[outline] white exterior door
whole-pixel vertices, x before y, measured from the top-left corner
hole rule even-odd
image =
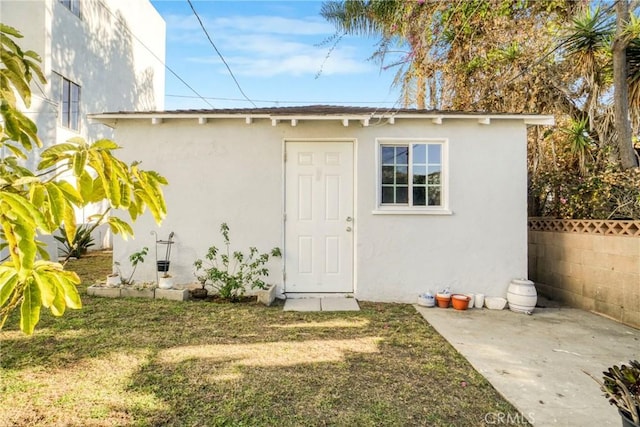
[[[293,293],[318,293],[329,292],[334,293],[353,292],[353,142],[286,142],[285,183],[285,291]]]

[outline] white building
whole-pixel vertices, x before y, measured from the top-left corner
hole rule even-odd
[[[41,65],[48,83],[32,85],[32,104],[26,113],[37,125],[39,135],[46,148],[79,135],[89,141],[113,137],[113,131],[104,125],[89,122],[85,114],[103,111],[139,111],[160,110],[164,108],[165,54],[165,22],[148,0],[1,0],[0,5],[0,22],[15,28],[25,37],[17,41],[24,50],[33,50],[42,57]],[[33,156],[26,165],[32,170],[36,168],[38,156]],[[80,212],[79,221],[89,212]]]
[[[162,239],[175,232],[170,271],[178,283],[193,283],[194,261],[203,257],[210,245],[221,247],[220,223],[229,223],[232,249],[244,250],[253,245],[263,253],[278,245],[283,250],[283,259],[272,262],[269,280],[290,297],[320,294],[348,294],[363,300],[413,302],[421,292],[447,287],[458,292],[505,296],[510,280],[527,276],[527,125],[552,125],[553,116],[454,113],[413,110],[384,111],[371,108],[314,106],[306,107],[101,114],[92,117],[115,128],[125,161],[145,158],[145,167],[163,174],[170,182],[165,192],[168,214],[160,229],[147,214],[134,223],[135,240],[114,241],[114,259],[126,266],[128,256],[146,246],[153,250],[155,231]],[[137,280],[156,280],[155,263],[152,259],[136,270]]]

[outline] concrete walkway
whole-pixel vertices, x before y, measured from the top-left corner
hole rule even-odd
[[[520,314],[505,310],[472,309],[463,311],[415,306],[421,315],[443,336],[508,400],[535,426],[621,426],[621,420],[616,408],[607,402],[597,384],[585,371],[600,379],[603,371],[613,364],[627,363],[633,359],[640,359],[640,331],[585,311],[567,308],[536,308],[532,315]]]
[[[283,309],[285,311],[359,311],[360,309],[356,299],[354,298],[338,297],[323,297],[319,298],[287,298]]]

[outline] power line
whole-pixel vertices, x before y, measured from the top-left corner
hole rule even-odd
[[[195,94],[198,98],[202,100],[208,105],[212,108],[216,108],[210,103],[202,96],[191,86],[170,67],[151,50],[141,39],[136,36],[130,28],[126,25],[123,26],[129,34],[134,38],[157,60],[172,74],[181,82]],[[120,19],[101,1],[99,1],[103,8],[114,18],[118,21]]]
[[[200,17],[196,11],[191,1],[192,0],[187,0],[187,1],[199,23],[207,38],[210,43],[224,64],[243,97],[255,107],[257,107],[253,101],[246,95],[225,59],[214,43],[204,25]]]
[[[325,105],[338,104],[367,104],[371,105],[388,104],[394,104],[398,101],[304,101],[282,100],[259,100],[255,99],[248,102],[278,104],[321,104]],[[243,98],[235,98],[213,97],[205,97],[205,99],[223,101],[236,101],[247,102],[247,100]],[[187,98],[192,99],[197,97],[187,95],[165,94],[166,97],[179,98]]]

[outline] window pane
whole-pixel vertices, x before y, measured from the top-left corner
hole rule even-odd
[[[427,163],[426,152],[426,145],[424,144],[413,144],[413,164],[425,164]]]
[[[396,169],[396,184],[407,184],[408,182],[408,167],[404,166],[398,166]]]
[[[395,150],[393,146],[382,146],[382,164],[385,165],[390,165],[394,164],[395,156]]]
[[[431,184],[440,184],[441,182],[441,167],[439,166],[429,166],[428,183]]]
[[[62,96],[61,102],[62,106],[61,123],[63,126],[68,127],[69,125],[70,109],[70,82],[64,78],[62,85],[62,92],[61,96]]]
[[[413,191],[413,205],[416,206],[425,206],[426,204],[426,188],[424,187],[420,187],[414,186]]]
[[[426,167],[424,166],[413,166],[413,183],[416,184],[425,184],[426,182]]]
[[[80,92],[80,88],[77,84],[71,83],[71,93],[70,124],[70,128],[77,130],[79,129],[79,110]]]
[[[431,186],[429,187],[428,188],[428,205],[431,206],[440,206],[441,204],[441,194],[440,187],[435,186]]]
[[[394,182],[394,174],[395,168],[392,166],[383,166],[382,169],[382,184],[393,184]]]
[[[439,144],[429,144],[428,149],[428,162],[431,164],[438,164],[442,163],[441,147],[443,147]]]
[[[408,165],[408,146],[397,146],[395,147],[396,151],[396,164]]]
[[[407,204],[408,202],[408,187],[402,186],[401,188],[400,186],[396,188],[396,203],[401,204]]]
[[[383,186],[382,189],[382,198],[381,203],[394,203],[394,187],[390,186]]]

